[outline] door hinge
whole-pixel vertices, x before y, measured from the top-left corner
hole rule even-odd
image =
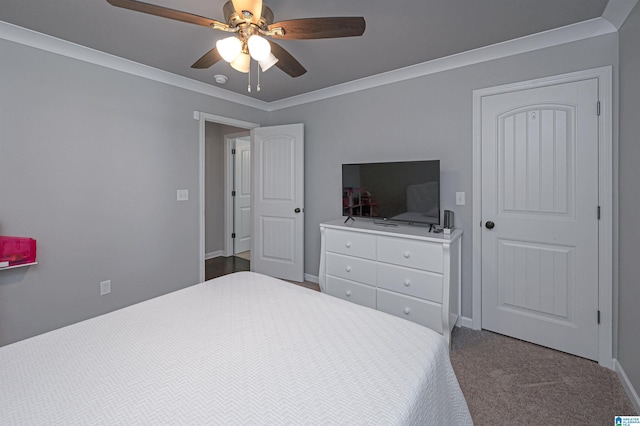
[[[234,233],[232,233],[231,236],[231,238],[236,238],[236,234]]]
[[[232,190],[231,195],[233,197],[237,196],[236,195],[236,191],[234,190]]]
[[[600,220],[601,218],[601,208],[599,205],[597,208],[597,220]]]
[[[231,154],[234,155],[236,154],[236,150],[234,147],[231,151]]]
[[[599,100],[597,103],[597,115],[600,116],[601,114],[601,104]]]
[[[597,314],[597,323],[600,324],[600,312],[598,309]]]

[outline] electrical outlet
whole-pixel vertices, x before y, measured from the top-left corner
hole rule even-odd
[[[456,192],[456,205],[465,205],[465,192]]]
[[[111,281],[109,280],[104,281],[100,282],[100,296],[108,294],[111,292]]]

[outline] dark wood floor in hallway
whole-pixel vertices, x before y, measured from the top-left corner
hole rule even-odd
[[[205,260],[205,279],[208,280],[232,273],[237,272],[250,270],[250,261],[236,256],[223,257],[222,256]]]

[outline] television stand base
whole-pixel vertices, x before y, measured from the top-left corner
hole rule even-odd
[[[398,226],[398,224],[393,222],[386,221],[386,219],[381,221],[379,220],[374,220],[373,223],[375,225],[383,226],[396,227]]]

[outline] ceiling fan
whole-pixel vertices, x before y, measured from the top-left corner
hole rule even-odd
[[[251,57],[257,61],[264,72],[274,65],[292,77],[297,77],[306,73],[306,69],[288,52],[278,44],[266,38],[281,39],[316,39],[361,36],[364,32],[366,25],[363,17],[329,17],[296,19],[274,22],[274,15],[270,8],[263,4],[262,0],[228,0],[222,8],[226,23],[193,14],[135,0],[107,0],[111,5],[153,15],[199,25],[234,34],[217,42],[216,46],[195,62],[191,67],[199,69],[208,68],[222,59],[230,63],[233,68],[241,72],[249,73]]]

